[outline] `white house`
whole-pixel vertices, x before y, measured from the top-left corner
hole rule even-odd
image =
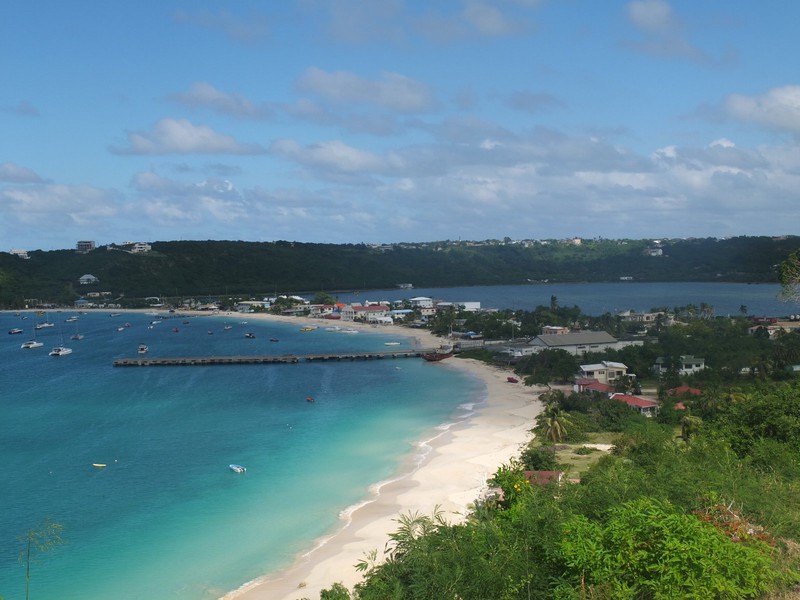
[[[89,274],[85,274],[79,278],[79,283],[82,285],[87,285],[97,283],[99,282],[99,279],[93,275]]]
[[[578,377],[582,379],[595,379],[597,382],[605,384],[613,384],[620,378],[628,375],[628,367],[623,363],[608,361],[603,361],[600,363],[580,365],[580,372]]]
[[[701,371],[706,368],[704,358],[695,357],[690,355],[681,355],[676,366],[678,375],[689,375]],[[655,375],[663,375],[669,372],[667,365],[668,361],[663,357],[658,357],[653,367],[653,371]]]
[[[433,308],[433,299],[426,297],[416,297],[409,299],[409,301],[413,307],[420,308]]]

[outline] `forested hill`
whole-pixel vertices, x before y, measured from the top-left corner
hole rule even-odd
[[[800,247],[800,236],[782,237],[741,237],[726,239],[654,240],[598,240],[530,242],[497,241],[400,244],[381,246],[317,244],[290,242],[185,241],[152,243],[152,252],[134,254],[119,246],[104,246],[83,254],[72,250],[30,252],[27,260],[8,253],[0,253],[0,306],[14,306],[26,298],[68,303],[87,291],[106,291],[126,297],[208,295],[252,295],[296,292],[391,288],[400,283],[411,283],[416,287],[517,284],[536,282],[615,281],[628,277],[635,281],[694,281],[777,282],[777,265]],[[99,278],[99,284],[79,285],[79,278],[87,273]]]

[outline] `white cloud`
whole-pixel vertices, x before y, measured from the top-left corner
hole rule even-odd
[[[206,11],[190,12],[180,10],[175,13],[174,18],[176,22],[195,26],[221,32],[234,41],[245,43],[252,43],[269,37],[269,27],[266,18],[259,14],[253,14],[246,16],[237,15],[224,10],[216,12]]]
[[[11,163],[8,162],[4,163],[0,163],[0,182],[21,183],[41,183],[43,182],[42,178],[33,171],[27,168]]]
[[[84,185],[43,184],[29,186],[0,188],[0,214],[4,214],[6,219],[25,224],[39,224],[45,219],[51,228],[55,219],[61,226],[65,228],[74,225],[95,225],[119,214],[118,196],[115,192]]]
[[[498,7],[484,2],[474,1],[468,1],[463,13],[463,18],[473,28],[482,35],[494,37],[497,36],[516,35],[522,33],[525,29],[520,22],[515,20],[502,12]]]
[[[685,58],[705,61],[709,60],[706,54],[686,37],[683,23],[674,13],[670,4],[664,0],[634,0],[628,4],[627,9],[629,19],[642,36],[642,40],[631,43],[631,46],[640,52],[657,56],[675,58]]]
[[[302,146],[293,140],[284,139],[273,142],[270,149],[274,153],[304,165],[345,172],[371,173],[385,170],[386,161],[378,155],[352,147],[338,140],[334,140],[306,146]]]
[[[327,72],[315,67],[310,67],[297,82],[297,86],[300,91],[316,94],[329,101],[342,105],[358,105],[371,106],[406,114],[430,112],[437,104],[435,97],[427,85],[397,73],[383,72],[379,80],[371,80],[346,71]]]
[[[264,103],[257,105],[240,95],[222,92],[207,82],[195,82],[187,91],[174,94],[169,98],[180,104],[192,108],[207,108],[225,114],[239,118],[256,119],[262,119],[271,115],[271,109]]]
[[[724,107],[728,114],[735,118],[743,121],[750,122],[772,129],[788,131],[800,135],[800,85],[788,85],[782,87],[772,88],[763,94],[751,96],[732,94],[727,97],[724,102]]]
[[[149,132],[128,132],[128,145],[124,147],[111,147],[111,151],[116,154],[150,155],[171,154],[259,154],[265,151],[262,147],[252,144],[244,144],[237,141],[231,136],[217,132],[206,126],[192,124],[189,120],[165,118],[157,122]]]

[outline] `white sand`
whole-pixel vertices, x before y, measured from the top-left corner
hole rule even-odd
[[[477,407],[474,415],[430,441],[431,450],[420,465],[409,465],[407,473],[384,485],[364,504],[352,512],[349,521],[343,521],[341,529],[310,552],[300,557],[284,572],[262,578],[224,596],[224,600],[294,600],[304,598],[317,599],[321,591],[339,581],[350,589],[363,577],[353,566],[374,549],[381,559],[390,533],[397,529],[396,519],[402,514],[415,513],[431,516],[438,505],[450,522],[460,521],[472,502],[485,490],[485,481],[500,466],[519,454],[521,447],[531,438],[530,430],[541,407],[537,390],[507,382],[509,371],[492,367],[475,360],[452,358],[436,363],[436,367],[465,370],[484,381],[487,388],[487,402]],[[416,337],[420,347],[438,347],[443,341],[426,331],[394,326],[362,326],[369,332],[384,332],[393,336]],[[245,319],[269,318],[305,325],[307,321],[299,318],[248,314]],[[329,321],[312,320],[315,325],[329,325]]]

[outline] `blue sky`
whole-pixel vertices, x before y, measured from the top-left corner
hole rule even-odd
[[[303,0],[215,2],[207,0],[6,2],[0,34],[0,250],[72,248],[79,238],[105,243],[191,239],[349,243],[417,242],[450,239],[644,238],[798,234],[800,207],[800,38],[800,2],[636,0]]]

